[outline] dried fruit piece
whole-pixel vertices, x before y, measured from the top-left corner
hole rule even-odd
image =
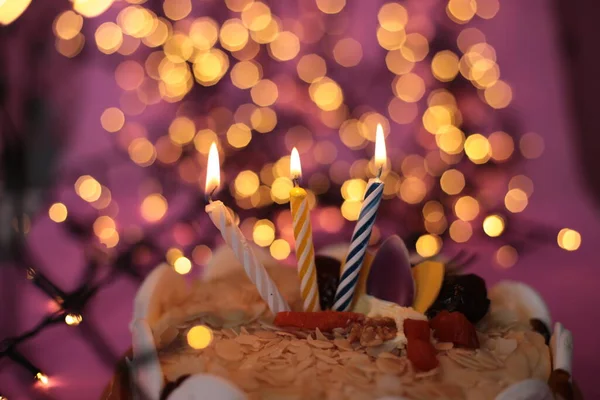
[[[280,312],[275,316],[274,325],[281,327],[293,327],[303,329],[308,329],[313,330],[317,328],[324,332],[330,332],[336,328],[345,328],[351,322],[359,321],[365,318],[363,314],[348,312],[321,311],[319,312]]]
[[[467,348],[475,349],[479,348],[479,342],[475,328],[462,313],[456,312],[449,313],[448,311],[444,310],[429,322],[430,326],[434,331],[434,337],[440,341],[445,342],[452,342],[454,345]]]
[[[429,341],[430,337],[430,327],[428,321],[409,319],[405,319],[403,325],[404,333],[408,340],[415,339],[420,339],[425,341]]]
[[[488,312],[490,305],[490,301],[487,296],[487,291],[485,281],[480,277],[474,274],[458,275],[446,274],[436,299],[428,308],[426,314],[429,318],[433,318],[440,312],[444,310],[451,312],[459,312],[465,315],[470,322],[476,323],[482,319]]]
[[[430,342],[418,339],[414,339],[408,341],[407,348],[407,356],[417,370],[422,371],[429,371],[435,368],[440,364],[436,356],[436,350]]]
[[[420,313],[425,313],[436,300],[438,298],[444,277],[445,268],[443,263],[431,261],[426,261],[417,265],[411,270],[415,281],[416,289],[416,296],[413,304],[413,308]]]

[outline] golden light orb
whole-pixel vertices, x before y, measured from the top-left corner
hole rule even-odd
[[[258,246],[265,247],[271,245],[275,238],[275,226],[270,220],[263,219],[256,222],[254,226],[252,236],[253,240]]]
[[[381,25],[381,27],[390,32],[395,32],[402,31],[405,27],[408,21],[408,15],[407,11],[401,4],[397,3],[385,3],[380,9],[377,16],[379,24]]]
[[[187,258],[183,256],[180,256],[174,261],[173,266],[174,270],[179,274],[184,275],[190,272],[192,267],[192,265],[191,261]]]
[[[151,194],[144,198],[141,204],[141,214],[144,219],[149,222],[155,222],[159,221],[163,218],[167,211],[168,205],[167,201],[161,194],[155,193],[156,194]]]
[[[194,349],[200,350],[208,347],[212,343],[213,339],[213,335],[212,331],[209,327],[202,325],[198,325],[191,328],[188,332],[186,337],[188,345]]]
[[[240,172],[237,176],[234,181],[234,185],[237,195],[244,197],[248,197],[254,194],[259,188],[260,182],[258,175],[252,171],[248,170]]]
[[[510,189],[505,196],[504,202],[506,209],[513,213],[517,213],[521,212],[526,208],[528,204],[528,200],[527,193],[521,189],[516,188],[514,189]]]
[[[309,88],[309,94],[314,103],[321,109],[327,111],[331,111],[340,107],[344,99],[342,90],[338,83],[329,78],[324,78],[312,83]]]
[[[581,243],[581,234],[573,229],[565,228],[560,230],[557,236],[557,240],[559,247],[565,250],[570,251],[575,251],[580,247]]]
[[[322,12],[328,14],[336,14],[340,12],[344,8],[346,4],[346,0],[316,0],[317,8]]]
[[[291,253],[291,249],[289,244],[286,240],[282,239],[274,240],[270,247],[270,252],[271,256],[277,260],[283,260],[287,258]]]
[[[478,164],[482,164],[486,162],[490,159],[492,151],[490,144],[487,138],[480,134],[472,134],[466,138],[464,145],[464,149],[466,154],[473,163]]]
[[[50,206],[48,213],[51,220],[57,223],[60,223],[65,221],[68,215],[68,211],[66,206],[62,203],[58,202],[60,203],[55,203]]]
[[[114,0],[73,0],[73,9],[78,13],[88,18],[92,18],[100,15],[110,8]]]
[[[425,84],[423,80],[419,75],[412,73],[408,73],[395,78],[393,84],[393,89],[395,96],[407,102],[417,102],[422,98],[425,92]]]
[[[470,223],[460,220],[456,220],[450,225],[449,232],[451,239],[458,243],[462,243],[466,242],[471,238],[473,231]]]
[[[498,265],[502,268],[506,269],[511,267],[515,265],[518,260],[518,254],[517,250],[513,247],[509,245],[504,245],[497,250],[495,254],[495,260]]]
[[[449,82],[455,78],[459,71],[458,62],[459,64],[459,59],[456,54],[449,50],[444,50],[435,54],[432,60],[431,65],[432,72],[435,77],[439,80],[443,82]]]
[[[284,31],[279,34],[275,40],[268,44],[269,53],[271,57],[279,61],[287,61],[292,59],[296,57],[300,50],[300,43],[299,38],[292,32],[288,31]]]
[[[426,258],[435,256],[441,250],[442,244],[442,240],[436,235],[426,234],[421,236],[417,239],[416,246],[416,250],[419,255]]]
[[[465,179],[463,174],[459,170],[453,169],[449,169],[443,173],[440,179],[440,183],[442,190],[448,194],[453,195],[459,194],[463,190],[465,186]]]
[[[85,175],[78,178],[74,185],[76,193],[84,200],[88,202],[92,202],[98,200],[101,194],[101,186],[99,182],[95,179],[89,175]]]
[[[496,237],[500,236],[503,232],[505,228],[505,222],[501,215],[493,214],[495,215],[490,215],[485,218],[483,222],[483,229],[486,234],[491,237]]]
[[[475,219],[479,213],[480,209],[478,201],[474,198],[470,196],[463,196],[456,201],[454,205],[454,211],[458,218],[464,221],[471,221]]]

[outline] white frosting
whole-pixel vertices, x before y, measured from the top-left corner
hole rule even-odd
[[[367,315],[369,317],[388,317],[395,320],[397,328],[397,334],[396,338],[389,341],[401,348],[406,347],[407,339],[404,333],[403,325],[405,319],[423,320],[428,321],[427,317],[412,308],[399,306],[398,304],[378,299],[372,296],[364,294],[359,297],[356,303],[353,311]]]
[[[551,390],[546,382],[536,379],[527,379],[512,385],[498,395],[495,400],[555,400]]]
[[[148,324],[145,320],[135,320],[132,324],[132,341],[133,361],[132,366],[137,385],[146,398],[150,400],[158,400],[163,387],[163,375],[160,362],[157,354],[152,332]]]
[[[187,379],[169,395],[168,400],[203,400],[207,399],[216,400],[247,400],[247,396],[233,385],[223,378],[207,374],[195,374]]]
[[[572,361],[573,343],[572,334],[569,330],[565,329],[562,324],[557,322],[555,325],[553,334],[551,339],[550,348],[552,353],[553,363],[553,369],[557,370],[559,369],[572,374]]]

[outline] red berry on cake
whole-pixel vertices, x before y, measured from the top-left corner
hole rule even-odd
[[[428,341],[430,340],[430,327],[428,321],[410,319],[406,319],[403,323],[403,327],[404,333],[408,340],[417,339]]]
[[[436,350],[428,339],[427,341],[418,339],[408,340],[407,349],[407,356],[417,370],[427,372],[439,366],[439,362],[436,356]]]
[[[434,332],[434,337],[440,341],[445,342],[452,342],[455,346],[460,347],[475,349],[479,348],[479,342],[475,327],[471,323],[462,313],[456,312],[449,313],[448,311],[444,310],[431,320],[430,321],[430,325]]]

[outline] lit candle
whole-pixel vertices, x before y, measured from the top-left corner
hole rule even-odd
[[[307,193],[304,189],[300,187],[298,182],[301,175],[301,165],[299,155],[297,149],[293,147],[290,163],[290,170],[294,186],[290,191],[290,203],[293,225],[295,241],[298,275],[300,280],[304,311],[320,311],[319,297],[314,256],[314,251]]]
[[[211,197],[217,189],[220,183],[220,171],[218,151],[215,143],[212,143],[209,153],[207,169],[206,189],[206,193],[209,203],[205,209],[214,224],[220,231],[225,241],[232,249],[236,257],[243,266],[246,273],[257,289],[260,295],[267,304],[273,314],[290,310],[289,306],[282,296],[275,284],[248,244],[246,239],[235,223],[229,211],[221,201],[213,201]]]
[[[336,293],[333,309],[337,311],[345,311],[349,310],[352,304],[354,294],[358,281],[360,272],[375,221],[378,207],[382,198],[384,185],[380,178],[383,169],[386,163],[386,151],[382,126],[378,124],[376,133],[375,156],[375,164],[378,169],[377,177],[369,180],[358,219],[352,237],[345,263],[342,268],[339,284]]]

